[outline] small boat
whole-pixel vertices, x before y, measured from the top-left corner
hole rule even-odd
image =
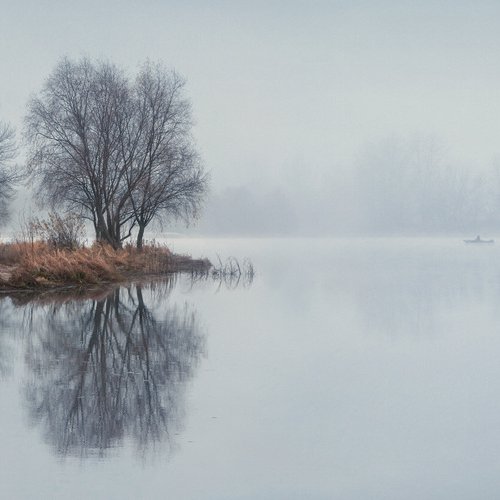
[[[467,244],[494,244],[494,239],[486,240],[481,239],[479,235],[474,239],[470,240],[462,240]]]

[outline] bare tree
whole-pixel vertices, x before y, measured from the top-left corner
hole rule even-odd
[[[28,162],[29,171],[39,179],[38,197],[41,201],[78,211],[93,222],[97,240],[107,242],[118,248],[127,235],[123,236],[124,227],[130,231],[133,215],[130,209],[130,198],[126,189],[125,174],[129,164],[128,152],[123,150],[123,140],[131,119],[130,99],[127,80],[119,69],[108,63],[92,63],[86,59],[76,63],[64,58],[58,65],[47,81],[41,93],[29,103],[25,134],[31,147]]]
[[[360,212],[365,229],[378,233],[414,232],[419,233],[437,233],[445,231],[463,231],[468,227],[474,230],[480,221],[480,214],[485,211],[480,179],[466,170],[447,160],[446,151],[434,137],[424,137],[404,140],[393,137],[367,148],[358,165],[356,198],[361,201]]]
[[[141,131],[139,143],[137,147],[130,178],[130,189],[135,220],[138,226],[137,247],[142,248],[144,232],[147,226],[155,219],[161,222],[170,216],[188,221],[197,215],[207,189],[208,180],[194,146],[190,133],[192,125],[191,108],[183,93],[185,82],[177,73],[168,71],[158,64],[145,63],[136,81],[135,92],[138,125],[136,129]]]
[[[17,153],[14,129],[7,124],[0,122],[0,225],[8,220],[9,213],[8,208],[14,192],[13,188],[14,184],[19,178],[15,170],[13,163]]]
[[[188,217],[196,214],[206,187],[206,180],[189,135],[191,124],[189,104],[182,96],[183,80],[160,67],[146,64],[135,82],[131,82],[120,69],[109,63],[102,62],[94,63],[86,59],[76,62],[65,59],[59,63],[38,96],[30,101],[26,123],[26,137],[31,146],[28,166],[31,174],[39,179],[39,200],[77,211],[93,222],[97,240],[107,242],[117,248],[130,236],[133,228],[138,224],[141,244],[145,227],[154,219],[169,214]]]

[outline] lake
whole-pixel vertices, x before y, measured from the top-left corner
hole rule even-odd
[[[3,449],[0,470],[0,498],[95,499],[443,499],[498,498],[500,494],[500,253],[499,247],[465,245],[458,239],[392,239],[176,239],[169,241],[174,250],[216,260],[216,255],[251,259],[257,272],[253,282],[193,279],[189,276],[88,292],[85,296],[44,295],[35,297],[0,298],[0,440]]]

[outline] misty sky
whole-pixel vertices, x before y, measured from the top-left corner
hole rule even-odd
[[[0,23],[2,75],[0,82],[0,118],[20,126],[29,94],[37,92],[61,56],[78,57],[83,55],[108,59],[133,71],[146,58],[163,61],[186,77],[196,122],[195,133],[206,166],[212,176],[212,190],[216,193],[232,185],[271,186],[290,194],[306,184],[312,188],[345,176],[367,145],[395,136],[406,138],[423,135],[439,139],[450,159],[473,171],[487,168],[500,157],[500,29],[500,1],[284,1],[228,2],[123,1],[2,1]]]

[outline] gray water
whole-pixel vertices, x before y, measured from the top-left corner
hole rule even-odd
[[[0,441],[2,448],[0,470],[0,498],[95,499],[442,499],[499,498],[500,488],[500,247],[466,246],[458,240],[415,239],[355,240],[177,240],[169,242],[175,250],[214,259],[216,254],[250,257],[258,273],[253,283],[192,282],[188,277],[92,292],[90,297],[47,296],[0,299]]]

